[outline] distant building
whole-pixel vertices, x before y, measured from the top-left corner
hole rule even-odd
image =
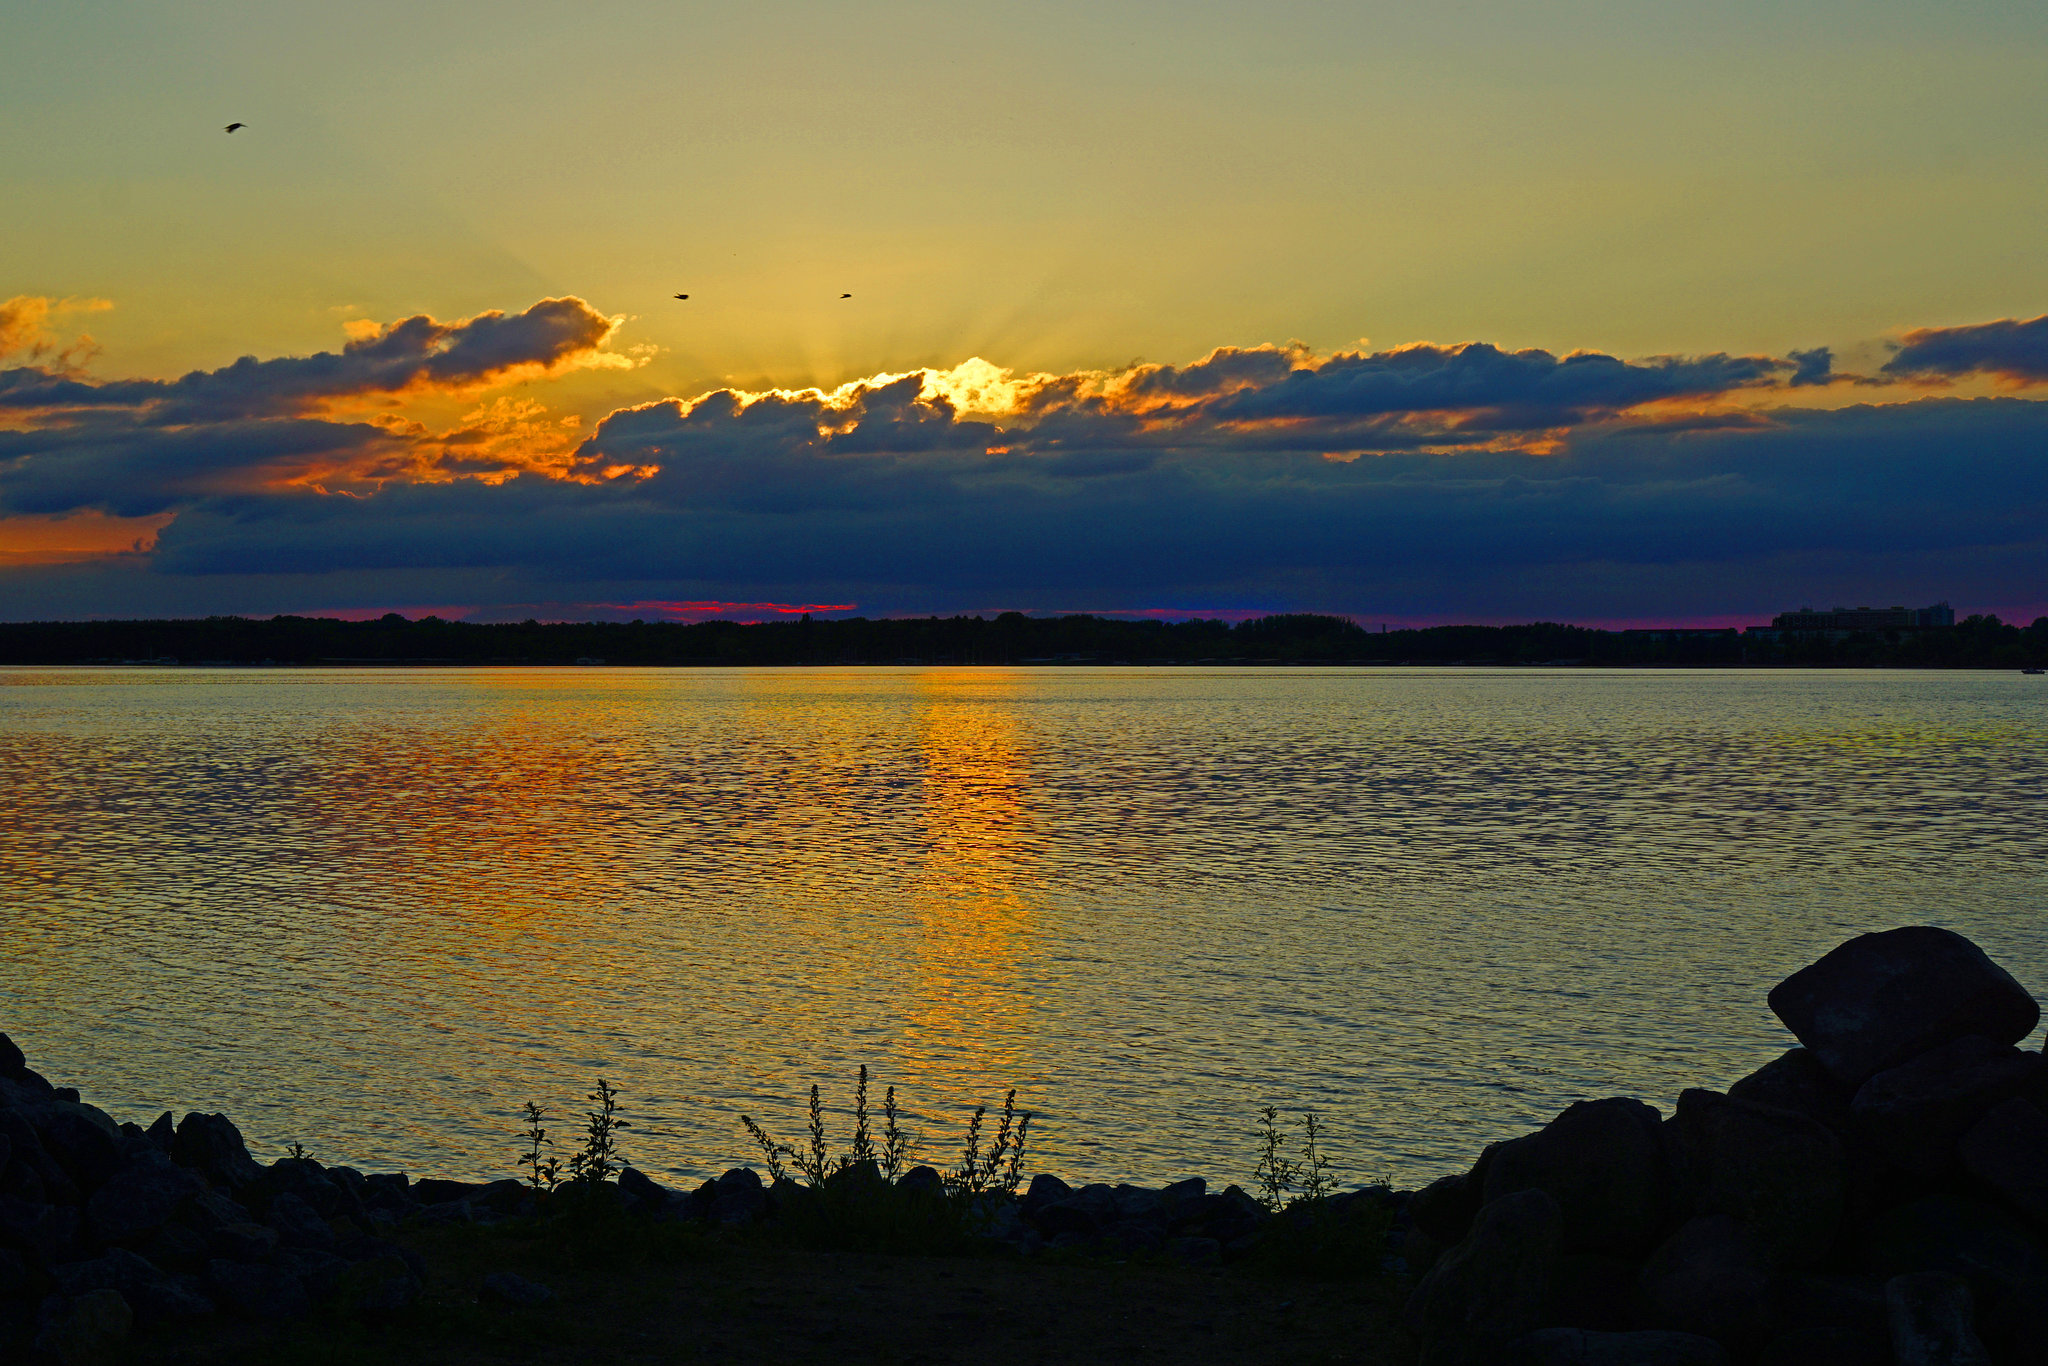
[[[1946,601],[1928,607],[1848,608],[1838,606],[1824,611],[1805,606],[1797,610],[1778,614],[1769,627],[1750,627],[1745,634],[1757,639],[1773,640],[1788,636],[1821,637],[1838,640],[1857,633],[1917,631],[1954,626],[1955,613]]]

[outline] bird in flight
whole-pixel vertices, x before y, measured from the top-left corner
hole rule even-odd
[[[678,300],[687,300],[690,296],[685,293],[679,293],[672,296]]]
[[[854,296],[849,293],[843,293],[840,297],[843,299],[849,299]]]
[[[225,126],[225,132],[231,134],[247,125],[242,122],[237,121]]]

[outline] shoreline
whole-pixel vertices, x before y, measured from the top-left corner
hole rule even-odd
[[[805,1152],[769,1144],[770,1181],[742,1166],[693,1190],[668,1190],[618,1161],[610,1129],[590,1128],[570,1182],[553,1170],[483,1184],[368,1174],[294,1157],[259,1166],[225,1115],[122,1125],[34,1074],[12,1042],[0,1042],[0,1331],[54,1361],[125,1340],[132,1325],[204,1336],[208,1324],[340,1319],[373,1327],[412,1323],[431,1285],[446,1287],[419,1247],[584,1248],[594,1258],[638,1247],[652,1263],[779,1247],[801,1255],[993,1257],[1010,1266],[1157,1266],[1163,1274],[1333,1277],[1384,1308],[1405,1299],[1399,1322],[1383,1314],[1383,1358],[1449,1366],[1587,1361],[1788,1362],[1826,1353],[1892,1352],[1898,1361],[1974,1359],[1906,1354],[1922,1338],[2025,1366],[2048,1326],[2048,1061],[2030,1040],[2040,1007],[1972,942],[1944,929],[1909,927],[1854,938],[1773,988],[1769,1003],[1800,1044],[1722,1092],[1686,1090],[1669,1115],[1632,1099],[1581,1100],[1536,1132],[1486,1146],[1471,1169],[1409,1193],[1378,1186],[1340,1194],[1318,1186],[1312,1146],[1257,1199],[1240,1188],[1071,1186],[1046,1173],[1022,1187],[1023,1146],[1004,1164],[1009,1125],[990,1137],[987,1162],[883,1174],[857,1132],[846,1162],[831,1166],[822,1132]],[[471,1256],[455,1296],[536,1310],[554,1292],[513,1272],[481,1272]],[[775,1170],[779,1155],[809,1169],[803,1182]]]

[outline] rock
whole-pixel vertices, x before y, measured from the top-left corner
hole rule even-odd
[[[196,1170],[213,1183],[234,1191],[258,1181],[264,1170],[250,1157],[240,1132],[225,1115],[190,1112],[178,1126],[173,1139],[171,1156],[178,1165]]]
[[[1120,1184],[1114,1188],[1113,1203],[1114,1217],[1120,1220],[1150,1218],[1161,1215],[1162,1199],[1158,1192],[1128,1184]]]
[[[547,1303],[554,1298],[553,1291],[546,1285],[528,1280],[510,1272],[496,1272],[485,1276],[480,1284],[479,1299],[485,1302],[514,1307],[529,1307]]]
[[[768,1213],[767,1196],[757,1173],[748,1168],[731,1169],[717,1179],[710,1215],[711,1221],[723,1225],[745,1225],[761,1219]]]
[[[86,1218],[93,1235],[103,1243],[116,1244],[147,1238],[170,1219],[182,1203],[205,1189],[200,1179],[185,1169],[178,1167],[152,1145],[133,1158],[91,1196],[86,1205]]]
[[[1899,1167],[1923,1179],[1950,1176],[1960,1165],[1955,1149],[1960,1140],[1986,1113],[2003,1101],[2048,1090],[2048,1065],[2039,1054],[2026,1052],[1979,1035],[1966,1035],[1870,1078],[1855,1094],[1851,1111],[1856,1137]]]
[[[329,1306],[342,1314],[372,1321],[382,1320],[412,1307],[418,1301],[422,1288],[420,1277],[397,1255],[386,1255],[355,1262],[339,1277],[328,1299]]]
[[[1032,1223],[1042,1235],[1050,1240],[1068,1236],[1091,1241],[1100,1235],[1105,1223],[1100,1210],[1076,1197],[1070,1197],[1040,1207],[1035,1213]]]
[[[1219,1264],[1222,1256],[1222,1243],[1213,1237],[1185,1236],[1172,1239],[1166,1244],[1166,1252],[1177,1261],[1191,1265],[1209,1266]]]
[[[198,1193],[179,1212],[180,1221],[202,1232],[209,1232],[225,1225],[251,1222],[252,1216],[249,1210],[237,1201],[209,1188]]]
[[[921,1165],[904,1174],[896,1183],[896,1189],[907,1195],[935,1198],[944,1196],[944,1184],[942,1176],[933,1168],[927,1165]],[[1040,1181],[1057,1180],[1042,1175],[1034,1179],[1029,1191],[1038,1192]],[[1027,1206],[1033,1197],[1028,1193],[1025,1199]]]
[[[214,1259],[207,1264],[206,1289],[222,1307],[242,1317],[261,1320],[302,1316],[310,1307],[310,1300],[301,1281],[289,1272],[269,1265]]]
[[[1965,1035],[1979,1033],[2001,1044],[2016,1044],[2032,1031],[2039,1019],[2039,1008],[2018,983],[1967,938],[1937,927],[1915,926],[1856,937],[1783,981],[1768,994],[1770,1008],[1842,1085],[1855,1089],[1872,1076]]]
[[[1723,1214],[1742,1221],[1753,1244],[1771,1271],[1798,1269],[1815,1264],[1832,1248],[1841,1222],[1847,1174],[1840,1141],[1817,1121],[1800,1114],[1693,1088],[1682,1093],[1674,1115],[1665,1128],[1671,1144],[1683,1206],[1695,1215]]]
[[[1537,1329],[1550,1297],[1551,1280],[1563,1237],[1563,1216],[1556,1200],[1539,1188],[1529,1188],[1483,1205],[1468,1235],[1444,1255],[1411,1295],[1404,1314],[1422,1342],[1422,1366],[1491,1366],[1510,1343]]]
[[[1979,1305],[1987,1307],[2048,1278],[2048,1253],[2021,1220],[1988,1202],[1949,1195],[1930,1195],[1884,1212],[1868,1225],[1859,1244],[1868,1270],[1887,1278],[1917,1272],[1941,1272],[1962,1276],[1969,1282]]]
[[[629,1211],[650,1214],[659,1213],[668,1206],[671,1196],[669,1192],[636,1169],[629,1167],[622,1168],[617,1183],[625,1208]]]
[[[1551,1304],[1544,1318],[1549,1324],[1606,1333],[1619,1332],[1636,1327],[1636,1309],[1638,1264],[1634,1260],[1602,1254],[1577,1253],[1562,1256],[1553,1275]]]
[[[1641,1255],[1652,1245],[1665,1225],[1669,1178],[1658,1134],[1658,1111],[1638,1101],[1618,1098],[1573,1104],[1537,1133],[1494,1145],[1484,1179],[1483,1198],[1487,1203],[1524,1189],[1543,1189],[1557,1201],[1563,1216],[1564,1251]]]
[[[1442,1177],[1416,1193],[1410,1204],[1409,1216],[1412,1227],[1446,1249],[1462,1240],[1469,1230],[1482,1202],[1480,1182],[1469,1173]]]
[[[214,1258],[235,1262],[265,1262],[276,1252],[281,1243],[280,1235],[275,1229],[249,1221],[216,1226],[207,1234],[207,1248]]]
[[[1638,1281],[1652,1324],[1712,1338],[1739,1356],[1753,1354],[1772,1333],[1766,1293],[1771,1280],[1767,1257],[1742,1222],[1727,1214],[1708,1214],[1687,1221],[1649,1256]]]
[[[1171,1221],[1178,1218],[1182,1209],[1192,1202],[1206,1198],[1207,1185],[1204,1178],[1192,1177],[1169,1185],[1161,1189],[1159,1193],[1161,1212]]]
[[[276,1231],[283,1245],[332,1252],[337,1240],[332,1228],[315,1210],[297,1195],[287,1192],[272,1199],[266,1219],[268,1226]]]
[[[139,1244],[137,1248],[148,1260],[168,1270],[193,1271],[201,1269],[208,1255],[208,1241],[205,1235],[181,1223],[167,1222],[156,1229],[149,1239]]]
[[[216,1311],[213,1302],[202,1293],[195,1278],[169,1275],[144,1257],[118,1247],[102,1257],[52,1267],[51,1276],[61,1293],[76,1296],[94,1290],[111,1289],[119,1292],[132,1309],[137,1320],[145,1324],[209,1317]]]
[[[347,1270],[348,1263],[332,1252],[308,1247],[285,1247],[272,1257],[270,1265],[297,1277],[311,1300],[318,1302],[329,1298]]]
[[[1075,1193],[1071,1187],[1057,1176],[1047,1173],[1039,1173],[1033,1177],[1022,1200],[1023,1212],[1027,1218],[1035,1218],[1036,1211],[1043,1206],[1072,1198]],[[931,1171],[934,1178],[938,1177],[938,1173],[929,1168],[920,1168],[919,1171]],[[903,1179],[907,1181],[911,1178],[907,1176]]]
[[[118,1171],[123,1162],[122,1137],[118,1125],[96,1107],[52,1098],[35,1105],[17,1107],[14,1113],[29,1124],[44,1147],[82,1192],[92,1191]]]
[[[1963,1136],[1958,1145],[1958,1157],[1965,1171],[2006,1205],[2048,1226],[2048,1115],[2025,1099],[2012,1098],[1992,1108]]]
[[[286,1158],[272,1164],[253,1188],[242,1194],[259,1205],[287,1193],[294,1195],[323,1219],[345,1217],[365,1218],[367,1212],[355,1187],[330,1172],[315,1160]]]
[[[1849,1107],[1853,1092],[1836,1081],[1811,1050],[1797,1046],[1755,1072],[1731,1085],[1726,1092],[1730,1097],[1803,1114],[1840,1136],[1847,1134],[1850,1122]]]
[[[453,1201],[466,1201],[482,1193],[485,1183],[465,1182],[440,1178],[424,1178],[411,1184],[410,1194],[413,1200],[422,1205],[444,1204]]]
[[[175,1141],[175,1123],[171,1111],[164,1111],[148,1128],[145,1135],[153,1145],[168,1157]]]
[[[1597,1332],[1574,1328],[1549,1328],[1524,1336],[1513,1343],[1504,1359],[1506,1366],[1726,1366],[1728,1354],[1717,1342],[1691,1334],[1663,1331]]]
[[[1141,1217],[1116,1221],[1103,1232],[1101,1239],[1107,1248],[1121,1256],[1142,1256],[1163,1250],[1166,1240],[1163,1222],[1154,1218]]]
[[[22,1108],[0,1109],[0,1135],[8,1140],[11,1156],[6,1173],[8,1193],[24,1199],[67,1205],[79,1204],[83,1197],[64,1165],[48,1152]]]
[[[27,1070],[26,1059],[21,1049],[4,1033],[0,1033],[0,1077],[17,1078]]]
[[[1990,1366],[1990,1358],[1974,1330],[1972,1301],[1969,1286],[1961,1277],[1937,1272],[1922,1272],[1894,1277],[1886,1285],[1893,1351],[1899,1366]]]
[[[118,1291],[100,1288],[72,1298],[47,1315],[34,1340],[31,1354],[37,1361],[56,1366],[91,1366],[116,1361],[133,1325],[133,1311]]]
[[[0,1195],[0,1244],[20,1249],[34,1264],[46,1267],[62,1262],[76,1260],[80,1251],[82,1219],[76,1207],[27,1202]]]
[[[364,1179],[360,1196],[368,1213],[381,1213],[394,1218],[401,1217],[416,1207],[417,1201],[410,1192],[408,1178],[402,1173],[371,1174]]]

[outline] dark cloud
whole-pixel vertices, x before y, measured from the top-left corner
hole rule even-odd
[[[491,311],[456,323],[442,323],[424,315],[404,319],[348,342],[341,351],[267,360],[246,356],[219,370],[192,372],[176,380],[91,381],[77,375],[31,367],[0,371],[0,410],[130,409],[152,425],[185,425],[300,414],[330,401],[426,389],[464,390],[527,374],[539,375],[596,359],[615,325],[581,299],[544,299],[516,316]]]
[[[1900,378],[1931,377],[1955,378],[1973,374],[1988,374],[2021,384],[2048,383],[2048,315],[2028,320],[2007,319],[1961,327],[1920,329],[1906,334],[1893,357],[1881,368],[1884,374]]]

